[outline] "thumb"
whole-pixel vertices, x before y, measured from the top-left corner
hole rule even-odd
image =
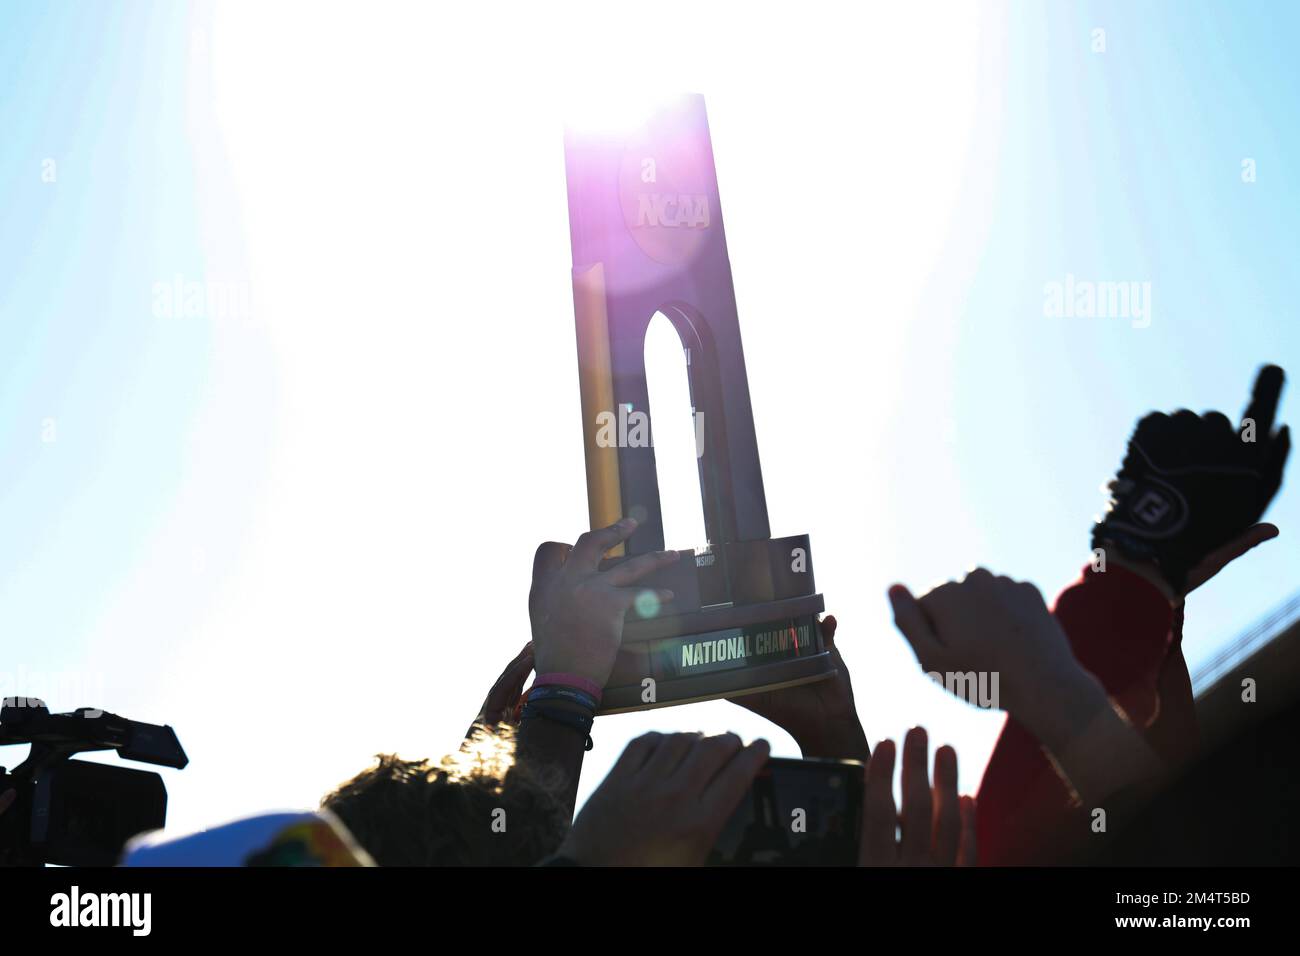
[[[826,650],[833,650],[835,646],[834,639],[837,628],[837,619],[832,615],[828,615],[819,622],[820,631],[823,639],[823,645]]]
[[[1225,567],[1259,545],[1278,536],[1279,530],[1275,525],[1268,523],[1260,523],[1252,526],[1240,535],[1208,554],[1189,572],[1186,589],[1188,593],[1205,583]]]
[[[942,646],[923,610],[916,599],[904,585],[896,584],[889,588],[888,595],[894,614],[895,625],[908,641],[923,667],[932,660]]]

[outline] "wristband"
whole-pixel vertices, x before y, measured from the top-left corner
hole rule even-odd
[[[594,744],[590,735],[590,731],[594,721],[594,717],[584,715],[569,711],[530,702],[524,705],[521,719],[526,720],[533,717],[538,717],[567,726],[579,732],[585,737],[584,750],[589,751],[593,749]]]
[[[583,690],[571,687],[558,685],[547,685],[542,687],[534,686],[527,695],[527,702],[533,702],[549,700],[565,700],[578,705],[591,712],[593,716],[598,708],[598,700]]]
[[[579,689],[594,697],[599,703],[604,688],[590,680],[574,674],[559,672],[553,672],[538,675],[534,681],[534,686],[561,685]]]

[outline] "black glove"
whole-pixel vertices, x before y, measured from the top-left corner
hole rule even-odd
[[[1274,416],[1285,376],[1281,368],[1269,365],[1261,369],[1239,431],[1218,411],[1198,416],[1184,409],[1169,416],[1154,412],[1138,422],[1116,480],[1110,486],[1112,494],[1109,511],[1093,529],[1092,548],[1110,543],[1132,561],[1153,561],[1176,593],[1184,593],[1188,572],[1213,551],[1237,537],[1258,521],[1279,487],[1290,444],[1288,427],[1273,433]],[[1246,418],[1254,421],[1253,442],[1247,425]]]

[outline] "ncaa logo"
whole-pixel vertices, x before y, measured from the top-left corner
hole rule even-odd
[[[634,141],[626,144],[619,171],[619,198],[624,226],[641,252],[657,263],[670,266],[686,265],[700,254],[719,220],[710,144],[706,128],[680,127],[671,115],[651,122]]]

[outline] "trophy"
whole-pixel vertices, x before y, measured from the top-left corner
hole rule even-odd
[[[698,470],[707,543],[679,553],[679,561],[640,583],[673,591],[669,602],[639,601],[626,618],[622,645],[599,712],[615,713],[753,693],[820,680],[836,672],[817,625],[825,601],[815,588],[809,536],[771,537],[706,113],[702,96],[688,95],[661,104],[633,130],[566,129],[565,146],[581,400],[590,527],[606,527],[626,515],[640,522],[631,537],[604,560],[603,568],[640,554],[665,550],[644,356],[646,329],[657,312],[667,317],[682,340],[695,422]]]

